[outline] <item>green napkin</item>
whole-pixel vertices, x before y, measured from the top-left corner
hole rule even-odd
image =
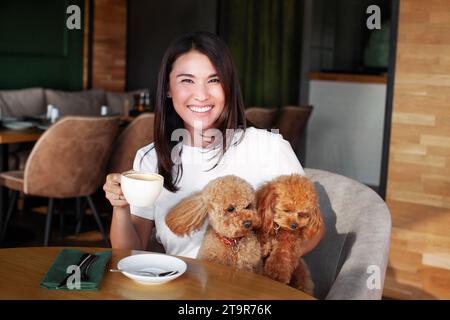
[[[59,254],[54,262],[46,274],[40,286],[44,288],[62,290],[98,290],[100,286],[106,266],[111,256],[111,251],[99,252],[95,253],[97,257],[88,270],[89,279],[86,281],[81,280],[81,277],[77,278],[81,281],[78,282],[76,276],[69,279],[68,284],[71,284],[72,288],[68,288],[68,286],[64,286],[60,288],[57,287],[65,277],[72,273],[71,272],[67,273],[67,268],[72,265],[76,265],[79,263],[80,259],[85,252],[73,249],[63,249]],[[84,265],[80,271],[80,276],[85,267]],[[77,284],[81,284],[78,289]]]

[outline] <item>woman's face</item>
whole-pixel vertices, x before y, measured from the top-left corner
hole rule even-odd
[[[197,51],[193,50],[178,57],[172,65],[172,70],[169,76],[169,87],[168,94],[171,98],[176,112],[183,119],[185,128],[192,133],[195,127],[198,131],[199,125],[203,131],[211,128],[223,111],[225,103],[225,94],[215,68],[207,56]]]

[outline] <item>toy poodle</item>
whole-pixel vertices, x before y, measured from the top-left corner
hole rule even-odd
[[[260,244],[253,228],[259,227],[260,221],[256,207],[256,193],[250,184],[237,176],[229,175],[212,180],[202,190],[180,201],[166,216],[166,222],[169,228],[176,234],[180,236],[186,235],[202,226],[207,218],[209,223],[202,245],[199,251],[198,258],[225,265],[234,266],[240,269],[258,273],[262,273],[262,261]]]
[[[324,225],[318,203],[318,198],[313,183],[306,177],[296,174],[278,177],[262,186],[257,193],[258,210],[262,221],[258,236],[261,243],[263,257],[265,257],[264,266],[264,274],[273,279],[292,286],[312,295],[314,287],[308,268],[301,257],[310,245],[308,241],[314,238],[323,237]]]

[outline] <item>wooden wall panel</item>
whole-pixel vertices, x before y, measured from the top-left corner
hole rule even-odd
[[[419,299],[450,299],[450,293],[450,48],[450,1],[444,0],[400,0],[400,10],[392,125],[388,173],[387,202],[391,210],[393,226],[390,257],[385,286],[384,296],[394,298]]]
[[[94,0],[93,44],[92,83],[93,88],[102,88],[106,90],[117,91],[123,91],[125,88],[126,62],[126,32],[127,0]]]

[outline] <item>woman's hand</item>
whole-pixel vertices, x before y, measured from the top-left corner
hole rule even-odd
[[[110,202],[113,207],[125,207],[129,205],[124,196],[120,185],[121,177],[121,173],[112,173],[107,175],[105,185],[104,183],[103,189],[105,192],[106,197]]]

